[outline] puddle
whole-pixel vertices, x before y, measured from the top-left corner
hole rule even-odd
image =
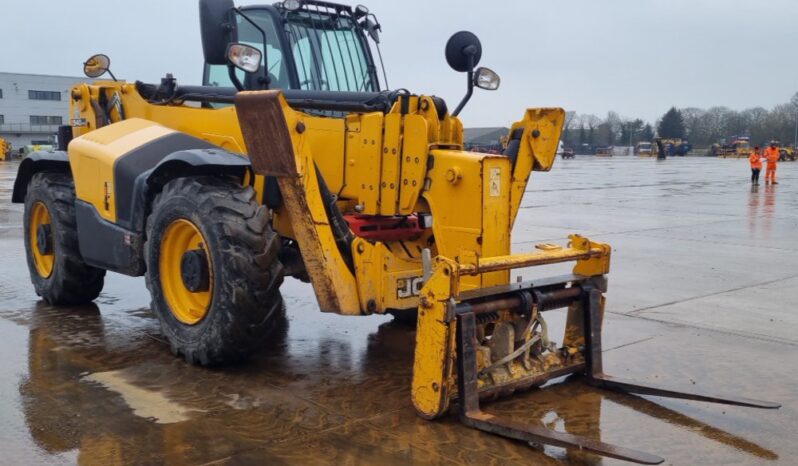
[[[168,424],[186,421],[190,419],[190,413],[197,411],[186,408],[181,405],[170,400],[159,392],[141,388],[127,381],[120,371],[109,371],[87,375],[81,379],[85,381],[97,383],[109,390],[118,393],[137,416],[148,419],[160,424]]]

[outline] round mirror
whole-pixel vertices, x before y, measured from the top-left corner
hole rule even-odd
[[[89,58],[84,64],[84,74],[90,78],[98,78],[107,72],[110,67],[110,58],[104,54],[96,54]]]
[[[472,71],[480,61],[482,52],[481,44],[476,35],[468,31],[460,31],[451,36],[446,45],[445,50],[445,54],[447,62],[455,71],[462,72]]]

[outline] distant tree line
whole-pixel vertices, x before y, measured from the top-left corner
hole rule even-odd
[[[789,144],[793,143],[798,112],[798,92],[788,103],[780,104],[769,110],[762,107],[756,107],[738,111],[723,107],[715,107],[703,109],[693,107],[681,108],[671,107],[654,125],[638,118],[632,119],[622,118],[615,112],[610,111],[603,119],[591,114],[579,114],[575,112],[567,112],[562,138],[565,145],[571,147],[578,147],[584,144],[595,146],[617,145],[621,146],[634,145],[641,141],[649,141],[656,137],[688,139],[695,147],[707,147],[722,140],[737,136],[749,136],[753,143],[760,144],[773,139]]]
[[[563,143],[570,147],[578,147],[585,143],[591,146],[628,145],[643,141],[651,140],[654,136],[654,130],[651,125],[638,118],[631,120],[623,119],[616,112],[610,111],[604,119],[591,114],[579,114],[575,112],[567,112],[562,137]]]

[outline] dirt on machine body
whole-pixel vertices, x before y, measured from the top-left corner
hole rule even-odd
[[[347,315],[392,314],[418,322],[411,396],[417,413],[428,420],[443,416],[456,401],[461,420],[471,427],[514,439],[578,449],[645,464],[659,464],[663,458],[585,438],[498,418],[481,410],[479,400],[507,395],[568,374],[582,374],[590,384],[609,389],[765,408],[779,407],[774,403],[675,391],[611,377],[602,372],[601,326],[610,261],[611,246],[573,234],[568,245],[541,244],[526,253],[510,254],[511,232],[532,172],[546,172],[553,167],[565,115],[561,108],[531,108],[520,112],[501,155],[464,151],[461,114],[475,88],[494,90],[500,85],[497,73],[479,66],[483,48],[475,35],[462,30],[451,37],[444,52],[451,68],[466,75],[465,97],[453,109],[439,96],[385,88],[371,50],[378,47],[380,23],[367,9],[317,1],[288,1],[270,6],[234,7],[231,1],[199,1],[206,81],[201,86],[181,85],[171,74],[154,84],[108,80],[76,85],[71,91],[71,126],[62,130],[59,150],[32,153],[20,164],[12,201],[25,204],[25,247],[34,290],[52,305],[92,302],[102,290],[106,271],[145,277],[155,313],[173,352],[196,364],[217,365],[244,360],[268,337],[282,303],[279,288],[285,275],[311,282],[321,311]],[[557,263],[573,263],[572,274],[529,282],[510,282],[510,270]],[[554,343],[543,314],[562,307],[569,311],[561,344]],[[87,76],[95,78],[111,71],[108,56],[96,55],[83,64]]]

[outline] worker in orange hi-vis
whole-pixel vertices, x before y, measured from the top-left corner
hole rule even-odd
[[[762,167],[762,158],[759,146],[755,146],[754,151],[750,153],[749,160],[752,174],[751,177],[751,183],[754,185],[758,185],[759,177]]]
[[[776,180],[776,176],[777,164],[780,156],[780,152],[776,145],[776,141],[771,141],[769,147],[765,149],[765,157],[767,161],[766,175],[765,179],[766,183],[778,184]]]

